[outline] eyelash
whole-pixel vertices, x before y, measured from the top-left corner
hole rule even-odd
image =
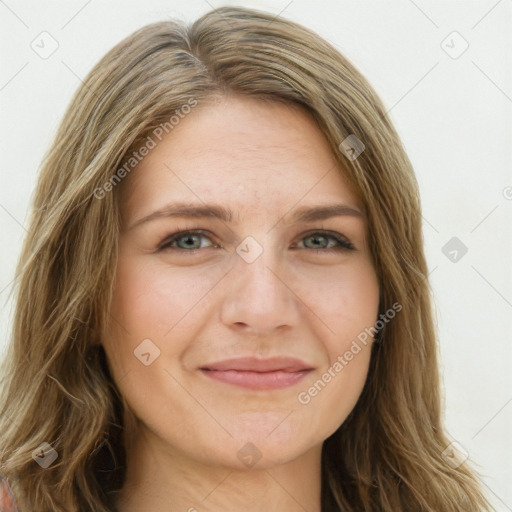
[[[330,239],[334,239],[339,245],[334,247],[328,248],[311,249],[303,248],[310,251],[327,253],[343,251],[352,251],[356,250],[355,246],[350,242],[337,233],[323,230],[317,230],[306,234],[302,239],[311,237],[315,235],[320,235]],[[206,234],[205,230],[188,230],[184,231],[179,231],[165,238],[163,242],[159,246],[157,250],[159,252],[167,250],[176,250],[185,253],[195,253],[201,250],[201,248],[193,249],[183,249],[175,247],[171,247],[171,244],[182,238],[184,238],[188,235],[201,235],[211,240],[213,246],[207,248],[218,246]]]

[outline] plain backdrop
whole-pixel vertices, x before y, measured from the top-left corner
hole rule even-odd
[[[498,511],[512,511],[512,337],[512,122],[512,5],[510,1],[459,1],[393,0],[389,2],[345,0],[316,1],[294,0],[222,2],[214,0],[168,1],[27,1],[1,0],[0,9],[1,66],[0,71],[0,142],[1,146],[0,185],[0,298],[1,310],[0,353],[6,348],[13,304],[9,297],[41,158],[48,147],[73,92],[98,59],[123,38],[145,24],[174,17],[191,22],[215,6],[240,5],[264,9],[302,23],[330,41],[357,66],[379,93],[398,131],[417,173],[423,206],[425,247],[436,304],[443,379],[446,424],[452,440],[459,442],[482,473],[488,493]],[[53,50],[49,56],[40,52]]]

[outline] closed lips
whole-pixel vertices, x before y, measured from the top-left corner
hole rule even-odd
[[[278,357],[270,359],[244,358],[227,360],[206,365],[200,368],[204,375],[218,382],[247,389],[264,391],[282,389],[295,385],[315,368],[300,360],[289,358]]]
[[[277,357],[266,359],[261,359],[251,357],[247,358],[242,358],[225,360],[205,365],[200,368],[201,370],[216,371],[229,371],[229,370],[245,372],[255,372],[262,373],[279,371],[284,372],[298,372],[312,370],[312,366],[298,359],[286,357]]]

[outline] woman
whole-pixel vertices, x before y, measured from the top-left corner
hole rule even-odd
[[[352,64],[319,36],[291,21],[255,10],[225,7],[212,11],[188,27],[169,21],[141,28],[110,51],[90,73],[72,101],[41,171],[28,235],[21,255],[13,338],[6,359],[2,408],[0,473],[11,482],[21,511],[269,510],[354,511],[462,511],[491,510],[474,473],[448,439],[442,423],[436,341],[422,240],[420,203],[413,169],[379,98]]]

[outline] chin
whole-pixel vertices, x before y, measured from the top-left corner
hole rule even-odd
[[[315,447],[321,444],[323,440],[318,433],[302,432],[298,425],[281,416],[279,421],[268,424],[260,419],[260,424],[240,423],[230,431],[234,436],[213,442],[206,451],[210,456],[218,457],[216,463],[228,466],[232,469],[266,469],[291,462]]]

